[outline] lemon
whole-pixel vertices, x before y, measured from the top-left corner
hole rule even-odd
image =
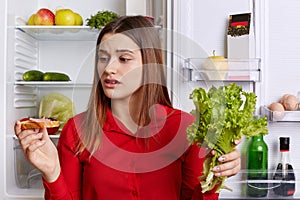
[[[75,16],[73,11],[69,9],[61,9],[56,11],[55,19],[55,23],[56,25],[69,26],[75,25]]]

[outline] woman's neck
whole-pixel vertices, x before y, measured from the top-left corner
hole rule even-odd
[[[136,112],[135,114],[133,111],[135,109],[131,109],[130,111],[130,104],[133,104],[133,102],[122,100],[118,100],[114,99],[111,103],[112,114],[121,121],[126,128],[132,133],[135,133],[139,127],[137,123],[138,113]],[[137,109],[135,110],[137,111]]]

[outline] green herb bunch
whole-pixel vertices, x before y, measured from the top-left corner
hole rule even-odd
[[[225,183],[226,177],[216,177],[211,169],[220,164],[218,158],[222,155],[232,152],[235,148],[234,141],[242,138],[243,135],[249,137],[261,134],[265,135],[268,133],[266,117],[256,118],[254,116],[256,101],[256,95],[251,92],[246,92],[242,90],[242,87],[233,83],[226,86],[221,86],[217,88],[213,86],[207,92],[202,88],[195,89],[190,96],[194,103],[196,109],[191,112],[197,119],[187,128],[187,137],[190,143],[196,143],[199,147],[202,146],[215,150],[216,154],[213,156],[208,156],[204,162],[203,171],[203,175],[199,177],[203,193],[213,189],[218,184],[217,192],[219,192],[221,188],[226,188]]]
[[[91,27],[92,28],[100,29],[104,26],[111,21],[112,21],[120,17],[119,15],[111,11],[106,10],[104,11],[98,11],[98,13],[94,15],[91,15],[91,17],[85,20],[87,21],[87,25]]]

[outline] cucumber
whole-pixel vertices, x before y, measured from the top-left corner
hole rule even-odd
[[[36,70],[30,70],[28,71],[24,73],[23,73],[22,77],[24,81],[43,81],[43,77],[44,73],[40,71]]]
[[[44,73],[43,77],[43,81],[70,81],[70,80],[69,76],[63,73],[53,72],[47,72],[45,73]]]

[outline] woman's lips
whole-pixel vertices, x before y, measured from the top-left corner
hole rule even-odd
[[[121,83],[117,80],[113,79],[106,79],[105,78],[104,83],[107,88],[114,88],[119,84]]]

